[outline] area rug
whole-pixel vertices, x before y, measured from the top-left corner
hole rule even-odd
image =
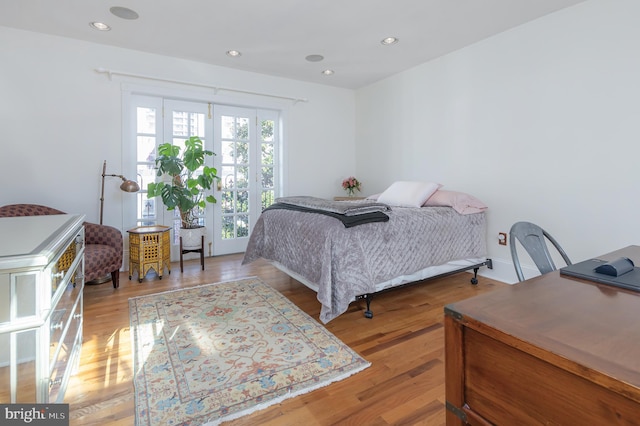
[[[371,365],[276,290],[254,277],[239,280],[205,285],[129,299],[131,334],[133,343],[136,425],[191,425],[214,424],[233,419],[343,379]]]

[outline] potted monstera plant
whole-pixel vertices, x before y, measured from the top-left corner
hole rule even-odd
[[[214,184],[219,179],[216,168],[205,165],[206,157],[215,156],[214,152],[205,149],[202,140],[195,135],[186,140],[184,151],[178,146],[168,143],[161,144],[158,148],[158,155],[155,160],[158,177],[162,177],[162,181],[149,183],[147,187],[148,198],[159,197],[169,211],[177,209],[181,219],[181,227],[180,234],[183,239],[183,247],[200,247],[201,242],[200,235],[204,235],[204,228],[200,223],[197,215],[198,209],[205,208],[208,202],[213,204],[217,202],[211,191]]]

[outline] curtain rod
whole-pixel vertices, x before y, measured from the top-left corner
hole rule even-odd
[[[95,71],[102,74],[107,74],[109,79],[112,80],[113,75],[125,76],[165,82],[187,85],[211,89],[213,89],[215,95],[220,91],[226,91],[247,94],[268,97],[288,100],[293,101],[294,105],[300,102],[308,102],[308,99],[302,98],[296,98],[249,91],[214,86],[177,80],[169,79],[137,74],[118,71],[101,68],[97,68]]]

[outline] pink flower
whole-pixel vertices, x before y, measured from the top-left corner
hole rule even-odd
[[[347,178],[342,181],[342,187],[350,193],[352,193],[356,190],[360,190],[361,186],[361,182],[360,182],[354,177],[352,176]]]

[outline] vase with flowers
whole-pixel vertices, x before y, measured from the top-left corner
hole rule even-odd
[[[342,188],[347,191],[348,196],[350,197],[354,196],[355,192],[361,190],[361,182],[356,179],[356,178],[352,176],[347,178],[342,181]]]

